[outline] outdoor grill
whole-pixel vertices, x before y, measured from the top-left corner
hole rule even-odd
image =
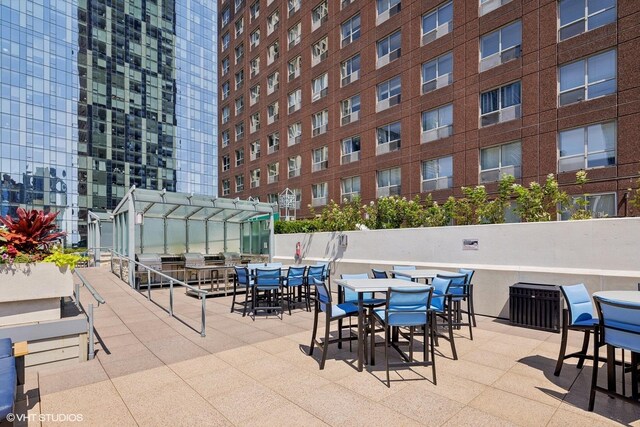
[[[162,260],[160,254],[154,253],[145,253],[141,254],[136,254],[135,257],[136,261],[142,264],[146,267],[148,267],[157,271],[162,271]],[[145,284],[147,285],[159,282],[160,278],[153,272],[149,274],[147,269],[137,264],[135,270],[137,273],[137,278],[136,282],[139,284]]]
[[[185,253],[181,255],[184,262],[184,268],[195,267],[201,267],[205,266],[205,258],[203,254],[199,253]]]
[[[221,255],[224,260],[225,265],[236,265],[241,263],[241,257],[240,253],[236,252],[221,252]]]

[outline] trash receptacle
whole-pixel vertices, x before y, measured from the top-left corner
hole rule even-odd
[[[559,333],[561,326],[562,296],[559,285],[518,282],[510,287],[509,296],[509,318],[512,325]]]

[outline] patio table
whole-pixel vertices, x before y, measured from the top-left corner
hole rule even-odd
[[[448,271],[432,269],[418,269],[414,270],[390,270],[396,276],[409,277],[412,281],[416,282],[420,279],[426,279],[427,281],[434,278],[438,275],[454,275],[459,273]]]
[[[386,292],[389,287],[408,287],[416,284],[400,279],[338,279],[334,281],[338,287],[338,292],[341,293],[341,288],[347,288],[357,293],[358,297],[358,371],[362,371],[364,363],[364,348],[365,344],[364,340],[364,317],[363,294],[370,292]]]
[[[593,294],[594,299],[598,298],[599,299],[626,304],[640,305],[640,291],[600,291]],[[608,388],[611,392],[616,390],[615,351],[614,347],[607,345],[607,378]]]

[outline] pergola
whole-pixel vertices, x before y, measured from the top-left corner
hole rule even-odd
[[[246,200],[220,198],[155,190],[141,189],[132,186],[113,212],[113,249],[120,254],[133,259],[136,254],[148,253],[175,254],[194,252],[205,254],[216,254],[222,252],[236,252],[248,254],[268,254],[271,259],[273,247],[273,223],[278,211],[277,204]]]

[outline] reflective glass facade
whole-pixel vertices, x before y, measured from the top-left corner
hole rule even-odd
[[[74,242],[86,234],[86,210],[102,211],[114,209],[130,186],[217,195],[217,122],[216,27],[217,13],[215,0],[36,0],[32,1],[3,1],[0,11],[2,37],[0,58],[2,101],[0,105],[1,130],[0,169],[2,176],[2,213],[9,213],[20,205],[66,211],[61,217]]]

